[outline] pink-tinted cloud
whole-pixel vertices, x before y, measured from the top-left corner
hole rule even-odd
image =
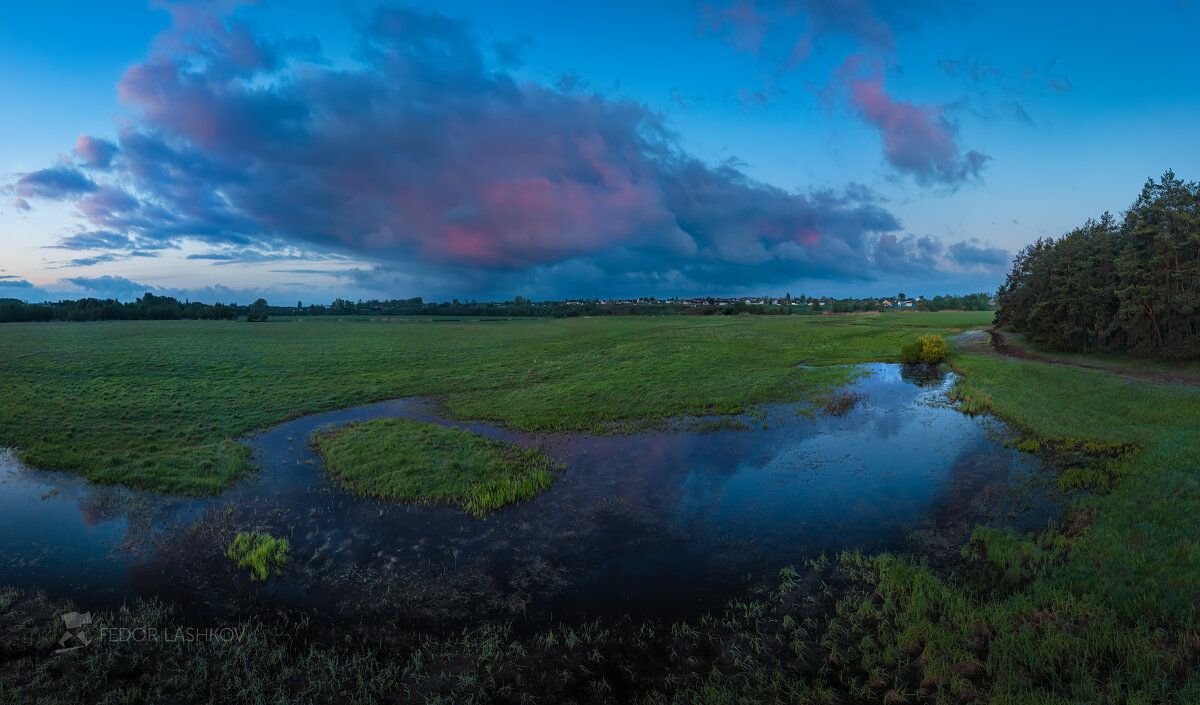
[[[30,211],[31,207],[27,201],[23,198],[17,196],[12,203],[14,208],[21,211]]]
[[[953,186],[977,176],[988,158],[978,152],[970,151],[963,155],[958,146],[955,126],[947,119],[941,106],[896,100],[885,90],[881,63],[861,55],[851,55],[836,72],[834,90],[846,92],[847,106],[867,124],[879,130],[883,141],[886,160],[898,171],[912,176],[921,184],[941,184]]]
[[[73,153],[83,161],[85,166],[95,169],[108,169],[117,150],[116,145],[107,140],[94,138],[87,135],[81,135],[77,140]]]
[[[834,73],[834,90],[827,91],[825,97],[845,97],[852,112],[882,132],[885,159],[900,172],[913,176],[920,184],[957,185],[977,175],[988,158],[972,150],[961,156],[955,129],[940,106],[894,99],[884,91],[879,57],[894,56],[897,33],[916,27],[929,15],[944,12],[946,3],[933,0],[739,0],[729,5],[701,5],[700,33],[715,35],[733,49],[763,57],[773,70],[766,73],[761,91],[740,87],[738,94],[743,105],[750,107],[766,105],[774,95],[781,94],[776,85],[783,75],[804,64],[818,47],[831,37],[847,39],[857,48]],[[960,68],[957,62],[943,62],[943,70],[956,73]]]

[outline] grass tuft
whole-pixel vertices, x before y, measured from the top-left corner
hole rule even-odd
[[[226,550],[225,555],[239,566],[250,571],[252,580],[266,581],[272,572],[280,573],[288,561],[290,546],[287,538],[276,538],[268,534],[257,531],[238,533],[233,542]]]

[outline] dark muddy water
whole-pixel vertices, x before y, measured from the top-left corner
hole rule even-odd
[[[786,565],[851,548],[921,550],[933,535],[957,546],[976,522],[1038,528],[1059,508],[1044,494],[1025,485],[1039,470],[1036,459],[1003,447],[998,423],[958,413],[944,403],[950,375],[909,372],[883,364],[865,366],[865,375],[850,387],[864,400],[844,415],[808,418],[789,405],[773,407],[743,430],[699,431],[685,423],[675,430],[612,436],[570,434],[524,435],[481,424],[452,424],[492,437],[543,447],[568,468],[551,488],[530,502],[480,520],[447,507],[423,507],[358,497],[330,482],[305,439],[323,426],[384,416],[403,416],[447,424],[420,400],[391,401],[291,421],[247,439],[261,467],[254,477],[217,498],[189,499],[92,486],[71,477],[24,468],[9,455],[0,455],[0,584],[37,587],[89,609],[114,606],[136,595],[183,604],[191,615],[239,615],[266,608],[296,608],[337,619],[363,619],[387,613],[439,625],[477,618],[573,619],[619,613],[685,616],[717,605]],[[282,576],[254,584],[221,556],[234,531],[259,528],[290,538],[292,562]]]

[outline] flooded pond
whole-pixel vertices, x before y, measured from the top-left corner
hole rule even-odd
[[[575,619],[614,614],[688,616],[716,606],[784,566],[845,549],[912,550],[921,537],[937,533],[959,546],[976,522],[1039,529],[1058,508],[1045,494],[1024,487],[1039,470],[1037,459],[1004,447],[998,422],[962,414],[945,403],[953,375],[875,363],[850,388],[862,401],[839,416],[807,417],[794,405],[777,405],[738,428],[698,421],[675,429],[627,435],[521,434],[486,424],[450,424],[421,400],[397,400],[293,420],[249,438],[260,468],[254,477],[216,498],[179,498],[90,485],[70,476],[24,468],[9,454],[0,454],[0,585],[43,588],[52,598],[71,598],[82,610],[112,607],[137,595],[184,605],[192,615],[239,615],[265,608],[299,609],[337,619],[363,619],[375,614],[402,614],[433,625],[480,618]],[[385,416],[401,416],[456,426],[492,437],[543,447],[568,470],[531,502],[479,519],[452,508],[408,505],[352,495],[329,480],[306,438],[324,426]],[[221,555],[235,531],[257,528],[290,538],[289,568],[265,584],[252,582]]]

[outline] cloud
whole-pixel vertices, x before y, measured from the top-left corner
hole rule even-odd
[[[149,293],[161,296],[170,296],[182,301],[188,300],[210,303],[222,302],[226,303],[243,302],[247,303],[263,297],[275,305],[291,305],[302,295],[307,301],[312,293],[311,289],[274,287],[235,289],[221,285],[185,288],[171,288],[142,283],[119,276],[106,275],[91,277],[69,277],[58,282],[58,291],[44,298],[57,300],[87,297],[131,301]]]
[[[737,0],[731,3],[717,4],[705,3],[700,6],[699,34],[716,36],[736,51],[763,56],[769,54],[779,63],[779,72],[785,72],[806,61],[822,42],[832,37],[848,38],[861,47],[877,53],[890,53],[895,50],[895,34],[917,28],[928,16],[942,13],[949,4],[930,0],[846,0],[839,2],[824,0]]]
[[[969,103],[973,114],[981,119],[1014,118],[1032,126],[1035,122],[1026,108],[1026,97],[1029,93],[1047,88],[1059,93],[1067,93],[1074,90],[1068,78],[1056,76],[1057,57],[1051,60],[1043,67],[1028,66],[1015,75],[1006,75],[1002,70],[972,52],[960,59],[940,59],[937,64],[948,77],[962,84],[971,97],[962,99],[956,107],[965,107]],[[952,106],[945,106],[949,111]]]
[[[66,249],[86,250],[91,249],[122,249],[132,247],[132,240],[127,236],[116,232],[101,230],[82,232],[62,238],[55,247]]]
[[[79,267],[141,255],[190,240],[213,248],[191,258],[221,261],[339,258],[368,263],[384,276],[445,289],[458,287],[482,293],[533,281],[624,285],[745,286],[817,276],[869,280],[879,274],[873,263],[880,235],[902,229],[879,197],[859,185],[811,192],[786,191],[748,178],[733,162],[711,167],[683,152],[659,115],[639,103],[522,81],[489,63],[470,26],[439,14],[385,6],[357,18],[359,65],[333,68],[321,58],[315,40],[264,39],[247,25],[215,16],[200,6],[170,6],[174,26],[156,41],[152,56],[124,73],[118,95],[132,118],[122,124],[109,170],[91,179],[69,166],[23,175],[16,189],[31,196],[75,202],[88,231],[62,239],[60,246],[109,250],[70,262]],[[887,100],[881,89],[861,97],[865,118],[879,125],[897,168],[940,183],[979,170],[953,146],[953,129],[931,108]]]
[[[125,255],[117,253],[106,253],[98,255],[72,259],[60,266],[67,267],[86,267],[93,266],[97,264],[113,262],[128,259],[129,255]]]
[[[1006,250],[981,244],[978,239],[974,238],[952,244],[947,248],[954,261],[966,268],[980,269],[993,273],[1002,273],[1008,269],[1012,261],[1012,254]]]
[[[23,198],[17,196],[12,203],[14,208],[21,211],[30,211],[31,207],[27,201]]]
[[[1060,93],[1068,93],[1072,91],[1073,87],[1069,79],[1065,78],[1060,79],[1054,78],[1047,78],[1047,85],[1053,90]]]
[[[585,90],[590,87],[590,83],[585,79],[573,72],[565,72],[558,75],[555,80],[555,87],[562,93],[568,94]]]
[[[106,275],[94,277],[72,277],[63,279],[60,284],[65,282],[81,289],[83,294],[95,298],[109,299],[109,298],[127,301],[138,298],[145,293],[153,291],[156,287],[138,283],[123,277]]]
[[[82,135],[78,138],[73,153],[83,161],[84,165],[90,168],[104,170],[110,167],[113,157],[117,151],[117,146],[108,140],[94,138],[86,135]]]
[[[522,34],[511,39],[494,43],[493,49],[497,62],[502,68],[509,69],[518,68],[524,64],[526,53],[533,43],[532,37]]]
[[[954,126],[945,118],[945,107],[894,99],[883,90],[882,71],[884,57],[894,57],[896,33],[912,30],[931,17],[952,9],[953,5],[931,0],[847,0],[841,3],[824,0],[739,0],[722,6],[701,5],[699,33],[717,36],[734,50],[762,57],[773,69],[765,75],[761,91],[742,87],[737,94],[744,108],[767,105],[773,96],[784,93],[776,85],[781,77],[805,63],[824,41],[834,37],[847,39],[854,49],[835,70],[828,87],[818,95],[826,101],[845,100],[850,111],[882,133],[885,159],[900,172],[914,177],[918,184],[956,187],[978,176],[988,157],[972,150],[962,154]],[[977,77],[992,71],[991,67],[944,59],[937,64],[951,77],[966,73]]]
[[[928,275],[936,271],[940,266],[940,258],[945,249],[944,245],[938,240],[928,237],[919,237],[910,234],[900,237],[890,233],[886,233],[880,236],[875,248],[875,264],[880,270],[894,274],[917,275]]]
[[[96,183],[74,168],[66,166],[57,166],[21,175],[16,184],[17,195],[26,198],[37,197],[51,199],[62,199],[92,192],[97,189]]]
[[[885,158],[899,172],[913,176],[920,185],[939,184],[953,187],[978,176],[989,157],[972,150],[962,155],[956,139],[956,127],[946,118],[943,106],[896,100],[885,91],[881,64],[862,55],[850,55],[835,73],[834,83],[827,89],[845,94],[846,103],[863,122],[879,130],[883,139]]]

